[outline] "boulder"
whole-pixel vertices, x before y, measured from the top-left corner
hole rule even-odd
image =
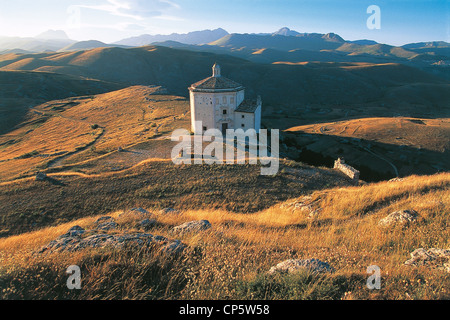
[[[148,230],[152,228],[156,225],[157,222],[156,219],[146,219],[141,221],[137,224],[137,228],[141,228],[145,230]]]
[[[419,248],[414,251],[410,254],[411,258],[404,263],[405,265],[414,266],[425,266],[438,269],[443,270],[450,273],[450,249],[444,249],[432,248],[427,250],[423,248]]]
[[[35,180],[38,181],[44,181],[48,178],[46,174],[41,172],[40,172],[36,174]]]
[[[414,210],[400,210],[402,211],[397,211],[390,214],[386,217],[379,221],[379,225],[385,227],[390,226],[394,224],[408,224],[415,221],[417,219],[418,215]]]
[[[70,229],[69,230],[66,234],[62,235],[59,237],[60,239],[64,238],[75,237],[80,237],[85,233],[85,229],[79,226],[75,226]]]
[[[273,267],[269,270],[269,274],[280,273],[294,273],[299,271],[306,270],[313,273],[317,273],[334,272],[334,268],[333,268],[327,263],[321,261],[317,259],[308,259],[304,260],[300,259],[296,260],[292,259],[291,260],[287,260],[280,263]]]
[[[176,233],[182,234],[187,233],[198,232],[206,230],[212,227],[209,221],[205,220],[201,220],[199,221],[194,221],[188,222],[173,228],[173,232]]]

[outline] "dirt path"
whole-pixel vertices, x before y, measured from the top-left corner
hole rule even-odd
[[[397,168],[393,163],[381,156],[377,154],[365,147],[360,146],[362,147],[361,148],[378,158],[389,164],[393,169],[395,173],[396,177],[399,177],[398,169]]]
[[[67,158],[76,154],[84,151],[88,148],[92,146],[96,143],[103,137],[106,131],[106,129],[102,128],[102,131],[94,140],[83,147],[76,150],[72,152],[67,153],[48,162],[47,167],[50,168],[61,166],[63,161]]]
[[[101,127],[102,131],[95,139],[83,147],[76,150],[72,152],[68,152],[48,162],[47,167],[50,168],[61,166],[63,161],[69,157],[84,151],[88,148],[94,145],[105,135],[106,129]],[[70,121],[88,124],[88,125],[92,126],[94,124],[83,120],[70,118],[60,114],[56,112],[51,112],[38,110],[34,108],[29,108],[34,112],[39,115],[44,116],[59,117]]]

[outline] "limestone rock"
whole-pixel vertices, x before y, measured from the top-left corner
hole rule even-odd
[[[83,239],[80,237],[71,237],[59,238],[51,242],[40,250],[39,253],[50,252],[73,252],[88,248],[107,248],[122,249],[130,246],[147,247],[154,245],[158,246],[164,253],[174,254],[183,251],[186,246],[178,240],[170,240],[164,237],[145,233],[126,233],[122,234],[113,235],[105,234],[96,234]]]
[[[423,248],[419,248],[414,251],[410,254],[412,258],[408,260],[403,264],[413,266],[427,266],[431,268],[435,268],[443,270],[450,272],[450,249],[443,249],[433,248],[426,250]]]
[[[179,240],[175,240],[168,243],[161,247],[162,252],[170,254],[179,254],[187,247]]]
[[[118,225],[113,218],[109,216],[99,218],[95,223],[97,231],[98,230],[106,231],[115,229],[119,226]]]
[[[115,229],[117,229],[118,225],[115,221],[107,221],[109,222],[102,223],[97,226],[97,230],[107,231]]]
[[[155,226],[157,222],[156,219],[147,219],[140,221],[137,225],[138,228],[143,228],[144,230],[148,230]]]
[[[296,260],[292,259],[291,260],[287,260],[280,263],[273,267],[269,270],[269,274],[280,273],[292,273],[297,272],[303,270],[307,270],[313,273],[335,272],[333,268],[327,263],[321,261],[317,259],[308,259],[304,260],[300,259]]]
[[[212,227],[209,221],[205,220],[201,220],[199,221],[193,221],[185,223],[174,228],[173,227],[173,232],[182,234],[187,233],[204,231]]]
[[[282,205],[281,208],[289,209],[295,211],[300,211],[308,214],[308,218],[314,218],[318,216],[322,210],[320,207],[319,209],[317,204],[318,200],[313,201],[311,196],[305,196],[296,200]]]
[[[69,230],[66,234],[60,236],[59,238],[62,238],[79,237],[85,233],[85,229],[79,226],[75,226],[70,229]]]
[[[386,217],[379,221],[379,225],[382,226],[386,226],[384,227],[390,226],[394,224],[408,224],[415,221],[417,219],[418,215],[414,210],[400,210],[402,211],[397,211],[390,214]]]
[[[48,178],[46,174],[41,172],[37,173],[37,174],[35,178],[36,181],[44,181]]]

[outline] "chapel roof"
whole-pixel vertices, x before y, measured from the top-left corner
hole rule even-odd
[[[212,76],[212,77],[207,78],[196,83],[191,85],[191,89],[197,90],[195,89],[218,90],[236,90],[241,89],[244,87],[242,85],[234,81],[224,77],[216,77]]]
[[[236,112],[250,113],[254,113],[258,107],[259,106],[257,100],[256,100],[247,99],[243,101],[235,111]]]
[[[242,85],[236,82],[225,77],[221,76],[220,66],[216,63],[213,67],[213,74],[212,76],[195,83],[191,85],[190,90],[195,91],[207,90],[207,91],[211,90],[232,91],[238,91],[244,89]]]

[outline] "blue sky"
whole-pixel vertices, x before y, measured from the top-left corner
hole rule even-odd
[[[94,39],[106,42],[114,42],[126,37],[135,36],[146,33],[153,34],[169,34],[173,32],[183,33],[191,31],[222,27],[231,33],[247,33],[272,32],[285,26],[300,32],[336,33],[348,40],[371,39],[384,43],[399,45],[414,42],[437,40],[450,41],[450,0],[393,0],[389,1],[365,0],[198,0],[16,0],[0,2],[0,36],[33,36],[50,29],[64,30],[74,40],[85,40]],[[370,30],[365,24],[369,16],[366,9],[371,5],[378,5],[381,11],[381,29]]]

